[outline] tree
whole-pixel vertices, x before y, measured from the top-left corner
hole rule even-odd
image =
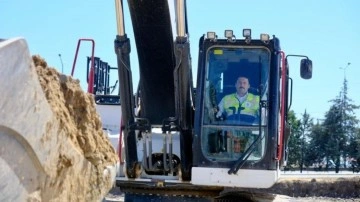
[[[326,164],[326,168],[328,168],[330,164],[330,161],[336,161],[336,166],[337,170],[339,165],[338,165],[340,158],[340,152],[342,147],[343,149],[343,141],[345,138],[342,127],[342,118],[341,107],[340,109],[341,103],[339,102],[334,102],[334,103],[330,108],[330,109],[325,115],[325,120],[323,125],[325,130],[324,131],[324,140]]]
[[[313,163],[319,164],[319,167],[322,166],[322,162],[326,155],[326,147],[324,143],[324,141],[326,138],[326,134],[324,130],[324,127],[322,123],[317,122],[316,124],[312,126],[311,132],[309,135],[309,142],[308,147],[305,154],[305,161],[309,163],[310,164],[315,164]]]
[[[348,149],[348,157],[351,159],[355,159],[358,163],[360,166],[360,128],[357,128],[354,136],[352,137],[350,137],[350,143]]]
[[[354,111],[360,107],[351,103],[353,102],[347,95],[347,80],[344,78],[343,86],[338,96],[334,99],[329,101],[332,103],[329,110],[325,114],[325,119],[321,122],[313,124],[313,120],[307,112],[303,113],[301,121],[297,119],[293,111],[288,112],[287,120],[291,129],[291,133],[288,145],[288,165],[300,166],[301,171],[304,165],[307,166],[316,163],[321,165],[326,159],[326,169],[328,169],[330,162],[334,161],[335,165],[335,171],[338,172],[340,167],[340,159],[348,157],[357,159],[357,160],[360,165],[360,129],[357,127],[359,122],[356,117]],[[344,161],[344,166],[346,165]]]
[[[355,156],[358,154],[353,154],[354,149],[354,142],[357,146],[356,147],[358,152],[359,150],[359,144],[357,144],[356,143],[360,143],[358,134],[359,130],[356,127],[360,121],[356,118],[354,110],[359,108],[359,106],[357,105],[352,104],[352,100],[351,99],[347,97],[347,82],[346,78],[344,78],[343,91],[343,118],[342,122],[343,130],[344,133],[346,138],[345,141],[345,146],[343,156]]]
[[[329,111],[325,114],[324,129],[325,144],[326,148],[325,148],[327,163],[327,167],[328,167],[330,159],[335,161],[335,171],[338,172],[340,165],[340,157],[346,158],[350,154],[351,150],[350,144],[354,139],[356,132],[356,128],[358,121],[355,115],[354,110],[359,108],[359,106],[352,104],[352,100],[347,97],[347,81],[345,77],[342,90],[339,95],[335,99],[331,100],[332,104]]]
[[[297,166],[299,165],[299,161],[301,158],[301,138],[300,140],[301,134],[299,129],[300,127],[300,120],[297,120],[295,115],[294,111],[290,110],[287,117],[288,119],[288,123],[290,126],[290,134],[288,146],[288,165],[292,165]]]
[[[300,123],[299,131],[301,136],[301,157],[300,168],[300,172],[302,172],[304,164],[307,166],[311,163],[309,162],[305,161],[305,151],[309,150],[308,149],[308,145],[309,135],[310,135],[313,124],[313,120],[310,116],[305,110],[304,114],[302,116]]]

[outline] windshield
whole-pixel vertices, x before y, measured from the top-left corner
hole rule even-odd
[[[235,160],[239,158],[249,147],[258,138],[255,148],[248,160],[260,160],[264,153],[265,149],[267,118],[267,101],[270,64],[270,51],[262,47],[216,46],[211,48],[207,51],[206,74],[204,94],[202,136],[202,151],[209,159],[222,161]]]

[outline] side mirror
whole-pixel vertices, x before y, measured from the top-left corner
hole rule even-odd
[[[311,79],[312,77],[312,61],[309,59],[303,59],[301,60],[300,69],[300,73],[302,78],[305,79]]]

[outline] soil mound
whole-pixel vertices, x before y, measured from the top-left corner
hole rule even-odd
[[[56,169],[56,176],[47,176],[45,182],[38,192],[34,193],[30,200],[35,201],[97,201],[106,194],[112,185],[109,180],[109,176],[104,177],[104,171],[108,165],[114,165],[118,160],[116,153],[103,130],[100,118],[96,110],[93,95],[86,93],[81,89],[79,80],[73,78],[59,73],[57,70],[48,66],[45,60],[38,55],[32,57],[42,89],[54,115],[54,122],[59,126],[57,133],[47,135],[56,135],[58,140],[58,144],[70,141],[73,148],[62,149],[61,145],[55,145],[59,150],[58,157],[54,163],[45,168],[45,170]],[[72,156],[84,156],[81,158]],[[52,128],[49,124],[49,131]],[[44,141],[46,144],[46,139],[44,136]],[[87,159],[85,160],[78,160],[83,158]],[[73,155],[74,152],[78,154]]]
[[[360,198],[360,177],[354,177],[352,178],[328,178],[320,179],[322,178],[316,179],[295,179],[291,180],[287,179],[282,179],[271,188],[270,187],[270,191],[274,193],[286,195],[294,197],[321,197],[344,198]]]

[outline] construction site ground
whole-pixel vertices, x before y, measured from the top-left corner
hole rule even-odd
[[[289,202],[309,202],[313,201],[320,202],[336,202],[340,201],[345,202],[360,202],[360,175],[355,174],[351,177],[321,177],[317,178],[307,177],[301,177],[297,178],[287,177],[282,178],[272,187],[268,189],[247,190],[245,189],[240,191],[248,191],[257,194],[269,194],[266,198],[260,201]],[[105,201],[111,202],[112,201],[124,201],[124,196],[119,188],[115,187],[107,194]],[[226,191],[234,191],[229,189]]]
[[[290,201],[295,201],[292,199],[297,199],[300,201],[360,201],[360,176],[348,177],[335,177],[319,178],[309,178],[305,177],[301,178],[283,178],[279,180],[279,182],[269,189],[263,191],[270,193],[287,196],[293,198],[289,198]]]

